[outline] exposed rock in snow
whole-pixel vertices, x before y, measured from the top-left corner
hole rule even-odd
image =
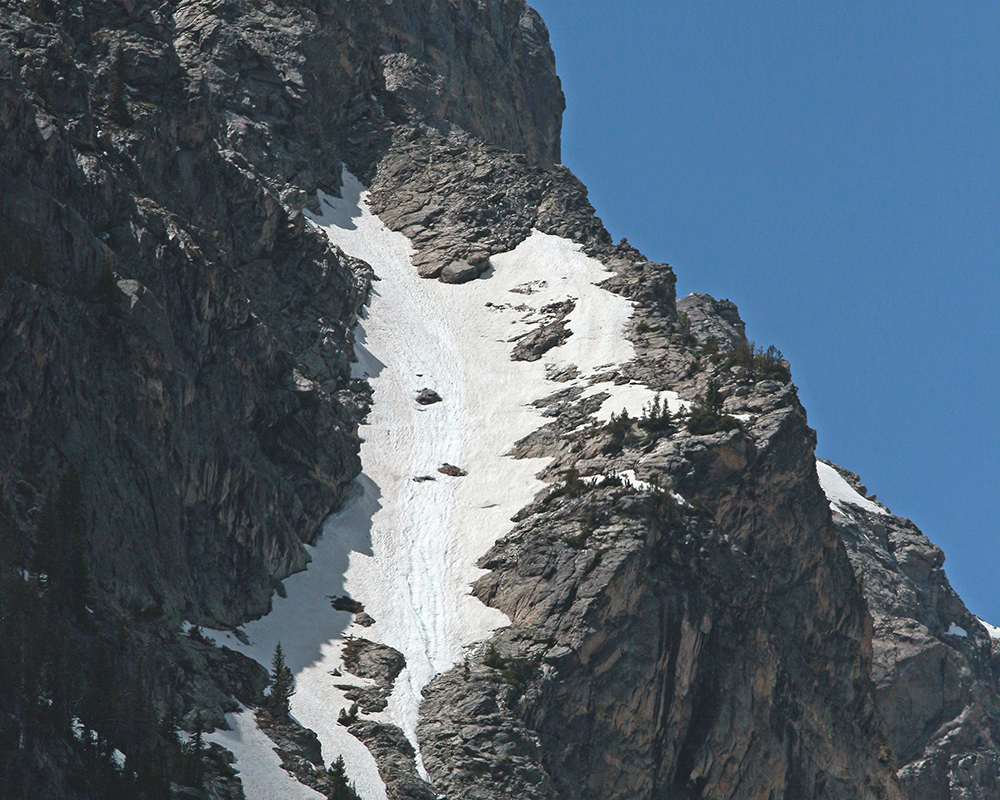
[[[416,402],[422,405],[429,405],[443,401],[441,397],[436,391],[428,388],[424,388],[417,393]]]

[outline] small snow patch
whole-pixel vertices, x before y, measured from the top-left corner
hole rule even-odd
[[[878,515],[885,515],[889,513],[877,504],[865,498],[852,488],[842,476],[832,467],[817,459],[816,466],[821,488],[829,500],[831,509],[840,513],[844,513],[843,505],[852,505]]]
[[[631,383],[616,385],[612,381],[591,385],[581,397],[586,398],[603,392],[609,395],[594,415],[599,422],[609,422],[613,414],[617,414],[624,410],[634,419],[641,418],[658,398],[667,405],[671,414],[677,414],[690,408],[690,402],[682,400],[676,392],[670,391],[659,392],[641,384]]]
[[[951,622],[947,631],[945,631],[945,635],[949,635],[964,638],[968,638],[968,632],[965,628],[958,626],[955,622]]]
[[[1000,627],[995,626],[987,622],[981,618],[976,617],[979,621],[986,629],[991,639],[1000,639]]]

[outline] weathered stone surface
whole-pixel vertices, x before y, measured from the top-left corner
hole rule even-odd
[[[421,779],[416,768],[415,751],[403,733],[398,727],[368,720],[362,720],[349,725],[350,732],[367,746],[374,756],[379,766],[379,772],[385,784],[389,800],[436,800],[440,796],[431,785]]]
[[[435,391],[429,388],[424,388],[417,393],[416,400],[417,403],[423,405],[428,405],[437,403],[442,401],[441,396]]]
[[[575,306],[575,301],[570,300],[559,303],[555,303],[541,309],[541,314],[551,319],[522,337],[511,352],[511,360],[537,361],[548,351],[566,341],[572,333],[566,326],[565,319],[572,311]]]
[[[441,282],[456,284],[464,283],[474,279],[483,271],[465,261],[454,261],[443,267],[439,275]]]
[[[463,477],[468,474],[466,470],[460,467],[447,463],[443,463],[438,469],[439,473],[452,477]]]
[[[350,378],[351,328],[373,270],[330,246],[304,219],[320,188],[337,192],[342,162],[370,185],[373,210],[412,242],[417,273],[456,283],[476,277],[535,230],[570,238],[612,270],[604,286],[636,304],[628,332],[637,358],[605,378],[677,391],[690,402],[717,385],[725,412],[744,417],[737,429],[696,437],[681,418],[655,431],[631,421],[623,431],[587,423],[606,395],[557,390],[540,404],[550,423],[515,446],[514,455],[550,459],[541,476],[552,485],[516,516],[516,528],[485,557],[476,595],[508,614],[513,624],[427,687],[418,735],[433,787],[419,778],[414,751],[398,728],[361,718],[349,727],[375,754],[390,798],[824,798],[900,798],[900,781],[911,800],[977,800],[998,796],[996,650],[943,579],[943,555],[904,519],[830,514],[813,470],[814,437],[790,382],[761,378],[726,355],[746,339],[735,305],[698,294],[676,301],[672,268],[648,261],[624,240],[613,245],[576,177],[558,163],[562,96],[543,24],[522,0],[396,0],[390,3],[183,0],[172,4],[0,0],[0,534],[26,559],[38,549],[40,518],[67,474],[80,475],[85,562],[94,608],[84,623],[66,614],[83,673],[113,675],[108,741],[149,758],[167,778],[183,768],[161,731],[165,720],[218,725],[237,703],[260,704],[266,671],[179,628],[181,619],[232,625],[267,609],[272,590],[306,562],[305,549],[360,469],[356,428],[371,399],[368,388]],[[24,763],[39,782],[31,797],[70,797],[85,774],[63,731],[37,727]],[[395,650],[354,638],[345,649],[345,667],[376,685],[349,688],[362,714],[383,708],[403,661]],[[571,336],[564,308],[553,308],[512,349],[512,357],[536,360]],[[0,743],[23,741],[22,723],[36,719],[13,684],[0,683]],[[315,740],[307,731],[274,731],[288,765],[314,784]],[[233,774],[217,751],[202,793],[213,799],[240,796]],[[0,570],[22,582],[4,550]],[[630,470],[652,490],[615,477]],[[556,382],[576,375],[569,366],[548,376]],[[201,792],[174,782],[176,797]]]
[[[834,513],[834,521],[861,581],[873,621],[873,677],[885,732],[898,761],[900,778],[910,800],[983,800],[1000,795],[1000,663],[996,655],[998,647],[980,621],[970,613],[951,587],[943,570],[944,554],[906,518],[876,514],[842,503]],[[855,473],[836,467],[843,477],[863,496],[869,494]]]
[[[402,654],[390,647],[357,637],[350,637],[345,645],[342,657],[345,669],[355,675],[384,683],[389,691],[399,673],[405,665],[405,659]]]

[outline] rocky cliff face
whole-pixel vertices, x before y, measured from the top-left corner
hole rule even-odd
[[[422,709],[424,758],[435,784],[458,796],[595,797],[756,797],[763,790],[777,797],[901,797],[880,733],[870,685],[870,643],[866,611],[814,478],[813,437],[791,386],[718,363],[685,378],[692,355],[708,343],[678,329],[649,363],[641,354],[635,370],[656,387],[695,390],[716,381],[729,396],[724,408],[750,418],[735,430],[696,435],[680,423],[657,436],[632,423],[620,443],[565,433],[577,424],[564,407],[555,423],[562,452],[552,468],[615,476],[634,472],[638,481],[609,479],[593,487],[564,484],[523,512],[518,528],[483,560],[490,572],[475,588],[481,599],[504,610],[513,620],[469,670],[460,668],[432,683]],[[685,302],[704,330],[740,330],[729,310],[705,297]],[[551,429],[524,443],[525,454],[552,449]],[[457,764],[449,756],[474,741],[478,758]]]
[[[834,523],[844,540],[873,618],[873,679],[887,737],[898,760],[900,778],[908,797],[918,800],[940,798],[986,798],[998,795],[998,749],[1000,715],[995,630],[987,627],[969,611],[951,587],[942,568],[945,555],[907,519],[891,515],[886,508],[869,503],[834,502]],[[869,494],[855,474],[837,467],[836,471],[862,498]]]
[[[239,702],[261,704],[262,669],[194,635],[178,635],[181,619],[232,627],[266,611],[281,580],[307,565],[306,549],[360,472],[357,426],[370,404],[367,386],[351,378],[352,330],[375,266],[349,258],[306,222],[303,210],[318,210],[317,189],[338,192],[342,162],[371,185],[371,208],[416,248],[412,266],[428,279],[466,283],[537,230],[576,241],[614,272],[605,286],[635,303],[629,330],[637,358],[608,379],[677,393],[693,408],[686,418],[580,427],[601,399],[558,390],[543,404],[553,421],[518,444],[516,456],[549,458],[546,490],[518,514],[516,528],[484,557],[475,595],[508,615],[512,624],[426,688],[417,732],[426,781],[399,730],[366,718],[369,694],[350,730],[375,753],[389,797],[662,798],[987,798],[998,792],[996,663],[989,637],[946,584],[939,552],[907,522],[848,504],[831,509],[817,479],[813,436],[783,360],[752,348],[734,305],[701,295],[676,300],[672,269],[609,239],[578,180],[558,163],[562,96],[544,23],[522,0],[269,1],[8,2],[0,2],[0,507],[3,634],[19,657],[2,660],[0,739],[9,797],[240,796],[239,781],[219,748],[192,760],[172,731],[216,725]],[[567,308],[554,308],[511,354],[532,361],[565,341]],[[283,755],[314,787],[315,740],[277,725]],[[125,779],[106,766],[115,747],[129,756]],[[383,704],[400,665],[371,696]]]

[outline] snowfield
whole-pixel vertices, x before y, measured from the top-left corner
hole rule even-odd
[[[336,721],[339,711],[349,705],[333,684],[364,683],[346,673],[336,678],[344,637],[354,635],[392,646],[407,660],[384,713],[371,716],[400,726],[415,747],[421,691],[432,678],[460,661],[467,649],[510,621],[472,596],[469,585],[482,574],[475,562],[513,526],[509,519],[544,486],[535,477],[547,460],[513,458],[508,455],[515,442],[550,421],[531,403],[569,385],[611,394],[596,417],[602,421],[623,407],[636,416],[656,395],[644,386],[591,383],[590,378],[635,357],[624,330],[633,311],[629,300],[597,287],[610,273],[571,241],[536,231],[513,251],[493,257],[489,271],[469,284],[450,285],[416,276],[409,239],[386,228],[369,210],[362,185],[345,171],[343,199],[321,195],[322,216],[311,218],[343,252],[370,263],[376,275],[368,308],[357,328],[355,376],[368,378],[374,390],[373,408],[361,431],[363,472],[352,500],[326,523],[307,570],[285,580],[287,598],[275,597],[271,614],[244,627],[248,645],[229,632],[205,631],[218,641],[270,667],[274,645],[280,640],[298,685],[291,702],[292,716],[319,734],[326,762],[343,753],[349,777],[366,800],[381,800],[387,796],[372,755]],[[276,796],[289,776],[267,755],[250,766],[249,748],[271,746],[247,728],[256,726],[248,711],[233,718],[239,768],[249,800]],[[543,306],[569,298],[577,302],[565,322],[572,336],[534,363],[510,360],[514,340],[538,324]],[[352,615],[332,609],[329,598],[345,594],[361,602],[376,622],[366,629],[352,624]],[[580,377],[564,384],[546,380],[547,370],[575,365]],[[423,387],[437,391],[442,401],[422,406],[414,398]],[[451,477],[438,471],[446,463],[468,471],[465,477]],[[675,393],[662,393],[674,412],[681,405]],[[214,740],[226,744],[231,735],[218,733]]]
[[[273,742],[257,727],[252,710],[241,707],[240,712],[227,715],[227,722],[231,725],[232,731],[218,730],[203,737],[206,741],[218,743],[233,753],[236,757],[235,768],[239,771],[247,798],[257,800],[324,800],[323,795],[299,782],[282,768],[279,756],[273,751]]]

